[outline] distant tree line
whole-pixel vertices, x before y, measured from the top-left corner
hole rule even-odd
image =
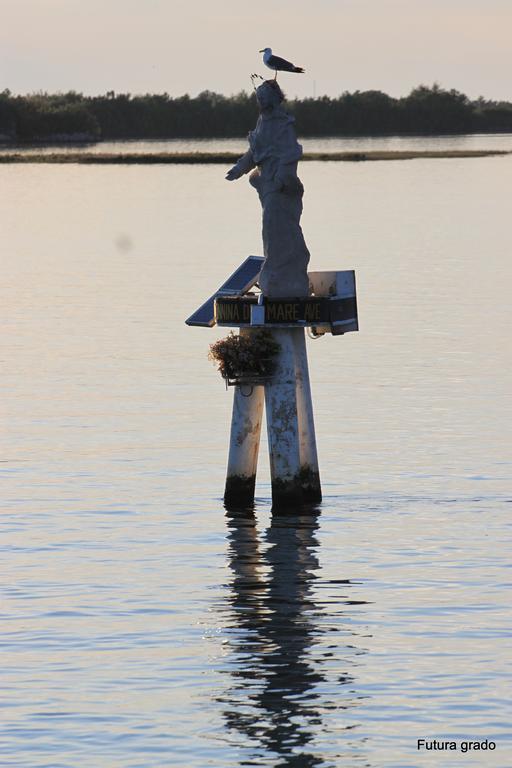
[[[4,89],[0,94],[0,140],[21,142],[75,139],[79,140],[124,139],[235,137],[245,136],[255,123],[257,111],[254,95],[243,92],[229,97],[206,91],[193,98],[189,96],[172,97],[167,94],[147,95],[117,94],[111,91],[102,96],[89,97],[75,92],[53,94],[39,93],[21,96]],[[298,132],[301,136],[366,136],[408,134],[449,134],[483,132],[512,132],[512,103],[486,100],[482,97],[474,102],[455,89],[447,90],[435,85],[415,87],[407,97],[395,98],[377,90],[346,92],[337,98],[323,97],[287,101],[287,109],[296,116]]]

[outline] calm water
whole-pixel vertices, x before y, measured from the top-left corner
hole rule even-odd
[[[221,331],[187,328],[182,321],[248,253],[260,253],[259,203],[246,181],[228,185],[219,166],[102,167],[21,165],[0,167],[2,423],[2,655],[0,697],[0,764],[25,767],[122,768],[273,766],[296,768],[510,766],[510,562],[512,361],[510,323],[512,157],[357,164],[305,163],[300,172],[306,188],[303,224],[315,269],[357,269],[361,333],[310,342],[309,352],[325,502],[318,517],[271,520],[267,445],[262,446],[255,518],[226,518],[222,500],[231,398],[205,354]],[[493,753],[417,752],[417,739],[495,740]]]

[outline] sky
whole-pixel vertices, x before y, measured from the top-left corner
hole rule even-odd
[[[377,89],[396,97],[408,94],[416,85],[439,83],[442,87],[459,89],[470,97],[512,101],[512,0],[252,0],[32,0],[0,0],[0,91],[6,88],[17,94],[73,90],[92,95],[111,91],[127,93],[168,93],[173,96],[210,90],[228,95],[251,89],[250,73],[272,76],[262,63],[259,49],[269,46],[277,54],[306,69],[305,75],[281,74],[280,82],[288,97],[337,96],[346,91]]]

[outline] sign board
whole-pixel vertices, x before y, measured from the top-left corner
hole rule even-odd
[[[215,323],[215,298],[225,296],[240,296],[246,293],[256,284],[264,259],[263,257],[253,256],[249,256],[245,260],[209,299],[205,302],[185,321],[187,325],[193,326],[212,327]]]
[[[330,332],[334,335],[340,335],[352,331],[358,331],[358,321],[355,270],[344,270],[340,271],[317,271],[308,273],[311,293],[316,296],[331,296],[330,313]]]
[[[335,335],[358,330],[356,296],[318,296],[280,299],[264,298],[262,304],[258,304],[256,296],[237,297],[231,296],[218,296],[215,300],[215,320],[219,326],[246,326],[253,325],[281,327],[319,327],[324,332],[328,330]],[[264,311],[261,321],[254,323],[254,309],[261,306]]]
[[[307,298],[274,299],[264,298],[263,303],[265,324],[309,324],[323,322],[329,322],[329,317],[327,303],[324,299],[312,297]],[[222,297],[218,296],[215,303],[215,320],[220,325],[225,323],[232,324],[251,324],[251,307],[256,305],[256,297]]]
[[[355,274],[354,270],[345,270],[341,271],[317,271],[309,272],[308,275],[311,293],[316,296],[340,296],[344,297],[356,295],[355,282]]]
[[[201,305],[185,322],[189,326],[213,327],[216,322],[221,326],[232,326],[237,327],[250,325],[288,327],[299,326],[316,328],[319,333],[329,332],[336,335],[358,330],[358,321],[355,276],[354,270],[313,272],[308,273],[312,297],[273,299],[254,296],[244,296],[257,282],[264,258],[256,256],[249,256],[206,302]]]

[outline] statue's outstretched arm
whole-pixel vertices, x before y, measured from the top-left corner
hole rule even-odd
[[[225,178],[230,181],[237,179],[251,171],[256,165],[253,158],[252,151],[249,149],[228,172]]]

